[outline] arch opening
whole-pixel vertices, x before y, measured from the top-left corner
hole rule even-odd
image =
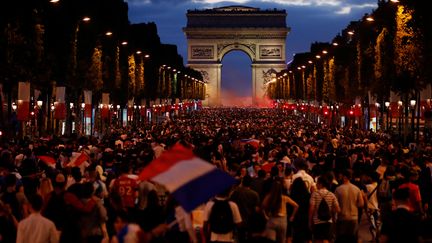
[[[245,51],[236,49],[232,49],[225,53],[222,57],[221,92],[221,105],[233,107],[232,106],[246,107],[252,105],[252,66],[251,68],[252,61],[250,56]]]

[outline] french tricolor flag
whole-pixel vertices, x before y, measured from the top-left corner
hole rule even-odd
[[[228,174],[217,168],[211,164],[195,156],[191,150],[177,143],[170,149],[162,153],[162,155],[153,161],[143,169],[139,176],[139,180],[151,180],[159,183],[163,185],[171,192],[174,197],[187,212],[190,212],[201,204],[207,201],[212,197],[233,185],[236,180]]]
[[[242,139],[239,141],[243,144],[249,144],[256,149],[258,149],[260,144],[260,140],[254,139]]]

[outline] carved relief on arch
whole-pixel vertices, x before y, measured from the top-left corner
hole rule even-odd
[[[230,51],[233,50],[241,50],[248,54],[252,61],[255,61],[256,57],[256,44],[252,43],[225,43],[221,44],[217,44],[217,56],[219,61],[221,61],[224,55]]]

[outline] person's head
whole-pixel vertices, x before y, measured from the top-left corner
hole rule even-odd
[[[318,176],[317,184],[318,188],[323,188],[328,189],[330,188],[330,184],[328,179],[324,176],[320,176],[319,178]]]
[[[34,212],[40,212],[42,208],[43,204],[43,200],[41,195],[37,194],[32,194],[28,199],[29,202],[31,207],[31,211]]]
[[[71,174],[74,179],[76,182],[80,182],[82,179],[82,175],[79,167],[73,167],[71,170]]]
[[[86,199],[91,197],[93,194],[94,190],[93,183],[89,182],[87,182],[82,184],[82,198]]]
[[[8,174],[5,178],[5,185],[7,188],[11,188],[11,189],[16,187],[17,178],[16,178],[15,174]]]
[[[126,211],[124,210],[119,210],[115,218],[114,225],[115,232],[119,233],[128,223],[129,221],[129,217]]]
[[[232,188],[230,187],[229,187],[225,189],[224,190],[217,194],[217,196],[222,197],[228,197],[230,194]]]
[[[242,180],[242,186],[246,187],[250,187],[252,183],[252,178],[248,175],[247,175],[243,177]]]
[[[262,179],[266,177],[266,173],[265,170],[261,169],[260,170],[259,169],[257,173],[258,177],[258,178],[262,178]]]
[[[301,159],[297,159],[296,161],[296,165],[295,165],[298,170],[306,170],[308,169],[308,165],[306,161],[307,160]]]
[[[342,178],[344,182],[350,181],[352,178],[352,174],[353,174],[351,169],[346,169],[342,171]]]
[[[400,205],[407,204],[409,199],[409,188],[398,188],[400,189],[396,189],[393,195],[393,198],[396,204],[396,205]]]
[[[294,180],[291,186],[291,195],[303,195],[308,193],[308,189],[305,182],[302,178],[299,177]]]
[[[53,184],[54,187],[57,188],[63,189],[64,188],[66,184],[66,180],[64,175],[62,173],[58,173],[56,176],[54,181]]]

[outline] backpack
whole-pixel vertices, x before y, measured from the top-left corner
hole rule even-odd
[[[391,200],[392,196],[392,193],[390,185],[390,181],[388,180],[383,179],[379,185],[378,184],[377,195],[380,200]]]
[[[323,196],[319,193],[317,194],[319,194],[321,198],[321,202],[319,204],[317,214],[319,220],[322,221],[329,221],[331,218],[332,217],[329,206],[326,200],[325,199],[325,195]]]
[[[228,200],[219,200],[215,199],[209,217],[210,231],[219,234],[225,234],[230,232],[234,230],[234,227],[233,214]]]

